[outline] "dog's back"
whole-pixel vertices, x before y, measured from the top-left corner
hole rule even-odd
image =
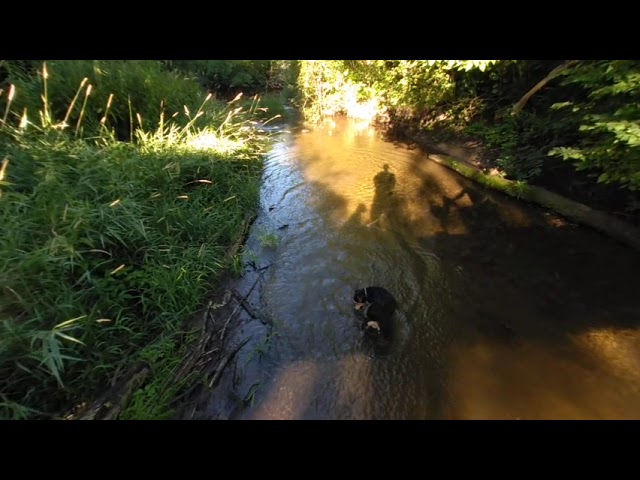
[[[393,334],[393,324],[392,317],[397,307],[397,302],[394,296],[386,289],[382,287],[370,286],[363,289],[356,290],[354,294],[354,301],[358,304],[362,303],[366,304],[364,314],[366,321],[364,326],[366,330],[373,331],[377,331],[388,338]]]

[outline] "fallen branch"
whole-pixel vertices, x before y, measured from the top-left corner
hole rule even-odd
[[[233,289],[232,293],[234,297],[238,302],[242,308],[246,311],[249,316],[254,319],[259,319],[259,315],[257,315],[251,306],[247,301],[246,298],[242,297],[240,293]]]
[[[246,343],[251,340],[252,336],[243,341],[233,350],[227,353],[221,360],[216,367],[216,371],[214,375],[209,383],[208,387],[211,388],[216,385],[219,380],[222,373],[226,367],[229,362]]]
[[[129,400],[132,394],[143,385],[150,371],[150,367],[146,364],[140,363],[131,368],[127,374],[123,376],[116,386],[110,389],[78,416],[72,415],[67,416],[65,419],[70,420],[112,420],[117,419]]]
[[[261,279],[266,271],[265,267],[260,274],[256,279],[252,286],[242,299],[234,309],[227,319],[221,331],[220,337],[221,341],[224,337],[224,334],[229,323],[238,310],[241,306],[243,301],[245,301],[251,293],[257,284]],[[272,265],[271,264],[266,267],[271,266]]]
[[[231,298],[231,292],[226,290],[220,303],[215,304],[211,299],[208,303],[207,307],[202,317],[202,323],[200,336],[198,342],[191,351],[188,357],[183,363],[176,375],[176,381],[179,381],[195,367],[197,362],[205,355],[204,350],[213,338],[214,334],[212,326],[215,321],[212,315],[212,312],[228,304]]]

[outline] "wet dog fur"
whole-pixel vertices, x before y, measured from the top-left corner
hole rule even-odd
[[[397,302],[393,295],[385,288],[376,286],[369,286],[364,288],[355,290],[353,298],[356,310],[363,310],[365,321],[362,326],[366,333],[375,333],[379,334],[388,339],[393,333],[393,324],[392,317],[397,307]]]

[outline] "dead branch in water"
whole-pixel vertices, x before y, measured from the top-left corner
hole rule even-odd
[[[232,294],[234,297],[251,318],[255,319],[259,319],[259,317],[248,302],[236,289],[232,290]]]
[[[216,372],[208,384],[208,388],[212,388],[218,382],[221,375],[229,362],[247,342],[251,340],[252,336],[248,338],[231,351],[226,354],[212,367],[211,365],[202,372],[204,376],[214,371]],[[196,389],[202,385],[200,382],[195,383],[184,392],[172,400],[172,404],[176,404],[183,399],[191,395]],[[204,367],[206,362],[198,365]]]
[[[213,329],[215,321],[213,317],[213,312],[218,309],[227,305],[230,302],[232,295],[231,291],[226,290],[219,304],[210,300],[202,317],[202,323],[200,335],[197,343],[176,374],[176,381],[179,382],[195,368],[197,364],[203,357],[207,356],[206,349],[213,339],[214,333]]]
[[[143,385],[150,371],[150,366],[144,363],[140,363],[130,369],[113,388],[111,388],[105,393],[89,407],[84,407],[82,413],[78,415],[72,414],[64,418],[68,420],[112,420],[117,419],[134,392]]]
[[[215,352],[220,353],[225,340],[226,329],[240,308],[244,308],[252,318],[261,319],[253,310],[247,301],[247,299],[272,263],[258,269],[260,273],[247,293],[243,296],[235,290],[227,290],[221,303],[217,304],[209,303],[206,311],[200,340],[197,345],[192,351],[190,358],[184,363],[176,377],[178,381],[184,376],[197,370],[197,376],[201,373],[207,374],[216,371],[209,384],[209,388],[215,385],[229,362],[237,353],[251,338],[244,341],[239,346],[228,352],[217,361],[213,363],[210,358],[205,358],[210,354]],[[237,304],[225,321],[220,331],[219,337],[213,328],[214,324],[218,323],[213,315],[214,310],[229,304],[231,297],[235,299]],[[192,394],[201,384],[197,382],[190,386],[186,391],[175,398],[172,403],[173,405]],[[214,336],[216,346],[207,352],[204,351],[210,343],[214,342]]]
[[[224,356],[218,364],[216,368],[215,373],[208,385],[209,389],[216,385],[219,380],[222,373],[231,359],[232,359],[243,346],[250,341],[252,337],[249,337],[235,348]]]
[[[249,290],[234,309],[227,319],[221,331],[220,335],[220,339],[222,342],[227,327],[232,318],[236,314],[238,309],[242,306],[242,303],[246,300],[253,290],[257,284],[261,279],[266,271],[265,267],[260,274],[256,279],[252,286]],[[267,268],[272,265],[271,264],[267,266]]]

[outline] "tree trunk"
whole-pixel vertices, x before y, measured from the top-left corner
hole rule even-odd
[[[563,71],[579,62],[576,60],[570,60],[560,65],[552,70],[544,79],[539,82],[524,95],[514,106],[512,111],[512,115],[516,115],[520,113],[523,109],[526,104],[533,95],[541,89],[549,82],[556,77]]]
[[[482,185],[502,192],[513,197],[537,204],[554,211],[575,223],[586,225],[619,241],[630,247],[640,250],[640,229],[601,211],[593,209],[585,205],[566,198],[537,186],[528,185],[494,176],[488,175],[467,164],[442,155],[429,155],[430,159],[455,171],[467,178],[476,181]]]

